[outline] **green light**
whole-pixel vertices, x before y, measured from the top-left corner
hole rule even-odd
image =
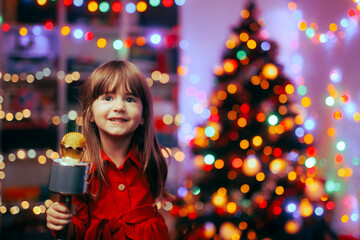
[[[354,157],[352,160],[352,163],[354,166],[358,166],[360,161],[360,159],[358,157]]]
[[[1,15],[0,16],[0,24],[2,24],[3,19]]]
[[[241,206],[244,206],[246,208],[250,206],[251,205],[251,201],[248,199],[244,199],[241,204],[243,205]]]
[[[159,6],[161,1],[159,0],[150,0],[149,3],[152,7],[156,7]]]
[[[305,32],[305,33],[308,38],[312,38],[315,34],[315,30],[312,28],[307,28]]]
[[[330,180],[328,180],[325,184],[325,186],[326,192],[330,193],[334,193],[332,192],[336,191],[336,183],[334,181]]]
[[[210,126],[209,126],[205,128],[205,134],[207,137],[211,137],[215,135],[216,132],[214,128]]]
[[[276,125],[278,122],[278,117],[275,115],[271,115],[270,117],[269,115],[268,122],[270,125]]]
[[[109,3],[105,2],[103,2],[99,4],[99,10],[104,13],[108,11],[109,11],[110,7]]]
[[[300,85],[297,89],[298,94],[302,96],[303,96],[307,93],[307,89],[304,85]]]
[[[327,165],[327,160],[325,158],[321,158],[323,159],[320,159],[319,163],[320,167],[326,167]]]
[[[191,191],[194,195],[198,195],[200,192],[200,188],[197,186],[193,186],[192,188],[191,186]]]
[[[239,50],[237,53],[237,57],[239,60],[243,60],[246,59],[246,52],[242,50]]]

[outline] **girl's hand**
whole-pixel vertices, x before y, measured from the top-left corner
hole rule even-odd
[[[51,230],[56,231],[63,230],[64,226],[70,223],[71,223],[71,219],[72,215],[67,207],[64,206],[57,202],[55,202],[51,204],[46,212],[47,216],[46,219],[47,223],[47,227]]]

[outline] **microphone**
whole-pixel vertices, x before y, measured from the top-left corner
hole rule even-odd
[[[59,202],[66,206],[71,212],[72,202],[72,196],[86,193],[87,189],[87,180],[89,164],[81,161],[81,159],[85,149],[85,138],[80,132],[70,132],[65,134],[61,142],[60,147],[62,158],[54,159],[51,166],[49,185],[49,190],[59,194]],[[61,230],[56,232],[56,240],[67,240],[69,237],[69,225],[67,225]]]

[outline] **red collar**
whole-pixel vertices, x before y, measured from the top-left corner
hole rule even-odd
[[[135,165],[139,168],[141,168],[141,163],[138,159],[135,154],[134,148],[131,148],[126,157],[124,163],[117,169],[121,169],[123,168],[125,164],[128,160],[129,159],[135,163]],[[107,156],[105,152],[101,149],[101,155],[103,162],[106,161],[110,162],[114,164],[110,157]],[[89,172],[92,173],[97,169],[97,168],[96,164],[93,169]]]

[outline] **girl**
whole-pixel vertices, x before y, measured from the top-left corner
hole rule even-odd
[[[64,225],[71,223],[70,228],[74,239],[121,239],[158,240],[169,239],[168,231],[163,218],[154,204],[170,196],[165,189],[165,183],[167,176],[167,164],[156,139],[153,118],[153,111],[151,93],[146,81],[139,70],[131,63],[124,61],[112,61],[102,65],[94,70],[81,89],[80,101],[82,108],[83,125],[82,132],[86,139],[86,149],[84,155],[84,160],[90,163],[88,193],[84,196],[75,198],[73,204],[77,206],[77,212],[73,217],[68,208],[56,202],[52,204],[47,211],[47,225],[49,229],[57,231],[63,229]]]

